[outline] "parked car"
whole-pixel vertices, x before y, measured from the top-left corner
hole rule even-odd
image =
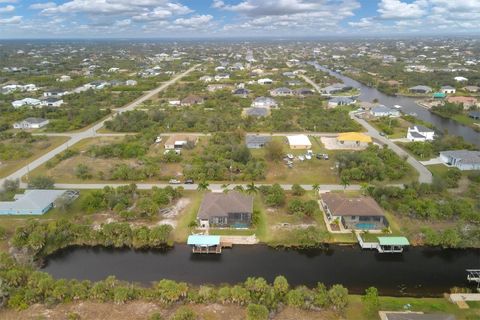
[[[184,183],[187,184],[194,184],[194,180],[192,179],[186,179]]]
[[[181,182],[179,180],[175,179],[170,179],[169,182],[169,184],[181,184]]]
[[[316,153],[316,158],[320,160],[322,160],[324,158],[324,154],[318,153],[317,155]]]
[[[300,161],[304,161],[305,159],[306,158],[302,155],[298,156],[298,158]]]
[[[381,135],[379,136],[385,136],[387,135],[383,132],[378,133]]]
[[[312,159],[311,155],[307,153],[305,156],[305,159],[310,160]]]
[[[287,154],[287,158],[291,160],[295,158],[294,157],[292,154]]]
[[[328,154],[323,154],[323,159],[325,160],[329,160],[329,158]]]

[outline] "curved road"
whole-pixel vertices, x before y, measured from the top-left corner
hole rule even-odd
[[[148,92],[125,106],[114,110],[113,114],[90,127],[82,131],[73,133],[57,134],[63,136],[70,136],[69,140],[56,148],[36,159],[27,165],[21,168],[7,177],[0,179],[0,186],[3,186],[3,182],[7,179],[12,180],[19,179],[23,176],[28,174],[32,170],[40,166],[60,153],[64,151],[73,145],[84,139],[96,136],[96,131],[102,127],[106,121],[110,120],[117,114],[132,110],[145,101],[151,98],[193,71],[200,65],[195,65],[195,66],[169,80],[153,90]]]

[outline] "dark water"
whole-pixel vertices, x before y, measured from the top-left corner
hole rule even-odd
[[[359,293],[369,286],[376,286],[382,294],[399,295],[404,294],[426,296],[439,295],[454,286],[468,286],[465,269],[480,268],[480,250],[442,250],[435,248],[410,248],[402,254],[379,254],[373,251],[366,251],[356,247],[331,246],[329,250],[278,250],[263,245],[247,246],[236,246],[232,249],[227,249],[220,255],[208,255],[192,254],[189,247],[177,244],[173,249],[166,251],[136,251],[128,249],[90,248],[71,248],[58,253],[49,258],[43,270],[58,278],[67,278],[100,280],[114,274],[118,279],[146,284],[166,278],[196,284],[215,284],[228,283],[233,284],[244,281],[249,276],[265,277],[270,282],[278,275],[285,275],[292,285],[300,285],[315,286],[318,281],[330,285],[339,283],[347,287],[354,293]]]
[[[360,89],[361,92],[359,100],[367,102],[372,102],[375,98],[382,104],[389,106],[399,105],[402,106],[402,112],[408,114],[413,112],[417,114],[417,118],[432,124],[439,130],[454,135],[463,137],[467,141],[480,147],[480,133],[470,128],[450,119],[446,119],[432,113],[428,110],[418,105],[413,98],[398,96],[389,96],[381,92],[376,89],[362,84],[348,77],[328,69],[315,63],[311,64],[319,70],[327,72],[341,80],[347,85]]]

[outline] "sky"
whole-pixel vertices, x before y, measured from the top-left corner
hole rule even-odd
[[[349,36],[354,37],[408,35],[445,35],[480,34],[480,0],[218,0],[0,0],[0,38],[159,38],[262,37],[316,37]]]

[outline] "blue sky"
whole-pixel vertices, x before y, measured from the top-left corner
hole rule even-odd
[[[0,38],[56,38],[167,37],[244,37],[267,36],[289,37],[302,36],[348,36],[438,34],[480,34],[480,0],[220,0],[8,0],[0,0]]]

